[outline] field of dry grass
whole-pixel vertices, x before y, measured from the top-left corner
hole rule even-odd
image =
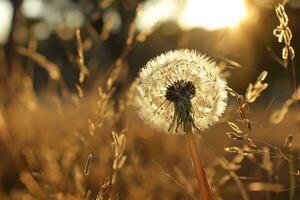
[[[131,53],[136,47],[140,48],[148,38],[156,34],[154,30],[143,32],[137,31],[134,21],[130,22],[126,28],[125,46],[119,50],[118,56],[109,64],[98,60],[108,58],[107,53],[102,48],[102,43],[109,48],[112,43],[105,43],[110,34],[111,19],[103,22],[100,33],[93,27],[93,20],[101,18],[102,11],[111,6],[111,1],[103,1],[99,11],[94,11],[82,28],[66,30],[54,34],[74,34],[69,41],[71,47],[62,45],[66,56],[72,66],[65,66],[48,58],[47,47],[44,53],[39,52],[39,42],[31,36],[26,43],[10,40],[0,51],[0,199],[25,200],[41,199],[74,200],[122,200],[199,199],[199,193],[186,138],[182,135],[170,135],[153,130],[139,118],[133,105],[136,86],[135,76],[128,62]],[[274,85],[267,84],[273,71],[260,71],[256,77],[247,80],[247,87],[241,89],[237,84],[230,85],[230,79],[234,79],[237,70],[243,70],[244,65],[223,57],[216,63],[229,83],[228,107],[218,123],[207,130],[196,135],[207,177],[216,200],[300,200],[300,116],[297,102],[300,98],[300,89],[297,85],[295,56],[300,51],[292,46],[292,34],[289,28],[284,2],[273,7],[279,21],[273,37],[277,37],[283,54],[277,58],[289,74],[290,88],[277,99],[277,91]],[[140,12],[138,2],[130,14],[135,16]],[[19,16],[15,26],[21,26],[23,18]],[[43,69],[42,73],[37,73],[36,68]],[[100,47],[93,50],[93,45]],[[264,97],[266,90],[269,97]],[[144,64],[149,60],[143,59]],[[267,91],[271,87],[273,92]]]

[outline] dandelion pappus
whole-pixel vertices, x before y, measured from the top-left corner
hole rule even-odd
[[[219,120],[220,116],[224,113],[227,103],[227,85],[215,63],[206,56],[192,50],[180,50],[170,51],[159,56],[149,61],[141,70],[137,79],[137,83],[135,99],[135,106],[140,117],[148,124],[160,131],[172,134],[185,134],[186,131],[191,128],[195,131],[203,131]]]

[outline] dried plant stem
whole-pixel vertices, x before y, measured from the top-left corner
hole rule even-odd
[[[227,167],[230,163],[224,158],[219,158],[218,161],[220,165],[221,165],[223,169],[226,169],[232,178],[234,182],[235,182],[241,193],[241,196],[243,200],[249,200],[249,197],[247,193],[246,189],[243,184],[239,177],[234,170],[232,170]]]
[[[297,81],[296,76],[295,65],[294,60],[295,59],[291,58],[291,65],[292,75],[292,79],[293,91],[294,93],[297,89]],[[297,109],[297,101],[295,101],[295,105]]]
[[[206,175],[202,164],[200,158],[199,150],[197,145],[195,135],[193,134],[191,129],[188,129],[185,135],[186,135],[186,137],[189,148],[190,151],[193,164],[193,169],[194,167],[196,177],[201,200],[214,200],[211,190],[211,189],[208,183]]]

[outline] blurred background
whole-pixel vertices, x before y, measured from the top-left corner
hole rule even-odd
[[[286,95],[289,85],[288,81],[289,75],[280,62],[282,45],[277,42],[277,38],[273,36],[273,30],[279,23],[273,8],[278,1],[272,0],[247,1],[241,0],[224,1],[186,0],[151,0],[143,2],[131,0],[127,1],[114,1],[106,0],[102,1],[36,0],[18,0],[12,1],[0,0],[1,18],[0,42],[4,48],[6,56],[12,57],[17,55],[8,55],[14,45],[28,46],[34,39],[36,43],[36,49],[50,60],[59,64],[60,70],[70,89],[74,89],[74,81],[76,77],[76,71],[71,67],[70,54],[76,50],[75,35],[74,29],[80,27],[84,36],[87,61],[87,65],[97,72],[113,63],[125,47],[130,23],[135,22],[137,32],[152,31],[145,42],[136,44],[127,57],[129,78],[125,81],[130,82],[138,70],[142,66],[151,58],[170,49],[185,48],[196,49],[216,59],[224,57],[233,60],[244,67],[233,71],[234,75],[229,81],[241,91],[248,85],[248,78],[253,78],[263,70],[269,70],[272,84],[275,89],[268,90],[277,96]],[[300,4],[298,0],[290,0],[286,7],[289,18],[289,25],[293,34],[292,45],[295,50],[299,49],[299,28],[298,23]],[[43,68],[35,67],[35,86],[40,87],[36,83],[44,80],[47,75]],[[138,5],[140,14],[136,15],[136,9]],[[92,59],[93,55],[98,55],[97,59]],[[298,63],[298,56],[294,62]]]
[[[241,159],[235,165],[245,162],[230,173],[237,171],[245,185],[245,190],[250,192],[247,197],[236,192],[234,181],[230,183],[223,166],[222,172],[216,172],[216,160],[225,154],[223,147],[233,145],[225,134],[228,124],[215,125],[201,141],[201,148],[206,153],[203,159],[210,170],[208,174],[214,181],[219,199],[299,199],[299,170],[300,164],[297,149],[300,145],[299,129],[300,125],[299,109],[292,109],[279,126],[269,123],[270,115],[288,99],[293,92],[293,72],[290,60],[286,63],[282,59],[282,50],[285,43],[279,43],[272,31],[280,24],[275,11],[276,4],[283,3],[292,34],[291,45],[295,52],[295,82],[297,86],[300,81],[299,59],[300,45],[300,0],[283,1],[277,0],[68,0],[0,0],[0,133],[1,137],[0,156],[0,199],[87,199],[96,197],[107,175],[114,172],[111,168],[113,157],[111,146],[111,131],[120,132],[126,128],[127,146],[127,165],[119,173],[120,179],[116,187],[121,199],[193,199],[191,194],[195,194],[195,185],[183,184],[185,189],[179,187],[167,177],[165,169],[184,182],[184,174],[192,181],[192,173],[184,140],[179,137],[157,133],[142,123],[136,116],[132,108],[125,103],[130,98],[127,94],[140,68],[150,59],[169,50],[182,48],[195,49],[211,57],[221,66],[226,67],[227,84],[239,94],[244,94],[250,82],[254,83],[263,70],[269,71],[266,80],[269,86],[251,107],[249,115],[253,123],[253,131],[248,133],[245,124],[238,121],[236,98],[231,98],[229,108],[225,115],[238,123],[246,133],[257,139],[262,147],[282,147],[288,135],[294,133],[293,150],[296,165],[290,162],[278,161],[278,155],[269,158],[270,162],[260,167],[261,162],[267,162],[268,158],[246,155],[242,158],[231,155],[226,159]],[[89,176],[84,178],[79,175],[89,154],[96,157]],[[96,89],[100,86],[104,89],[100,92]],[[178,150],[178,146],[182,145],[183,150]],[[262,172],[260,168],[269,169]],[[86,197],[90,188],[91,194]],[[44,161],[49,164],[40,165]]]

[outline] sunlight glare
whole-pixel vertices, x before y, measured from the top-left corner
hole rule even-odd
[[[139,30],[148,31],[150,30],[157,24],[169,21],[171,21],[177,18],[177,14],[179,11],[178,4],[176,0],[149,0],[142,3],[141,8],[142,12],[140,13],[136,19],[136,24]]]
[[[148,0],[141,4],[141,12],[136,19],[136,22],[138,29],[145,31],[149,30],[157,24],[163,23],[169,21],[175,21],[182,29],[187,30],[195,28],[204,28],[208,30],[214,30],[222,28],[227,27],[233,26],[237,24],[245,18],[247,14],[246,6],[244,0]]]
[[[187,29],[199,27],[202,27],[209,30],[213,30],[238,24],[247,14],[246,6],[245,5],[244,0],[226,0],[228,1],[222,0],[189,0],[186,2],[186,6],[179,18],[179,24],[182,28]]]

